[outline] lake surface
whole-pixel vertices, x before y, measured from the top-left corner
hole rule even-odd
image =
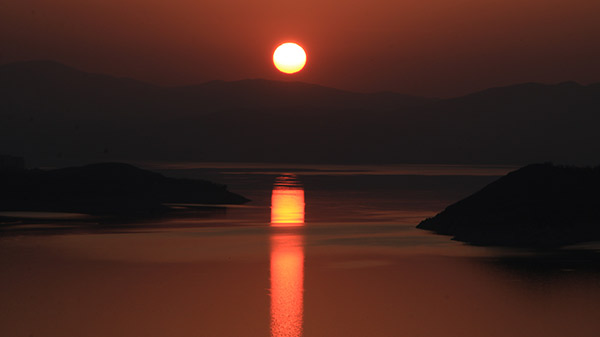
[[[221,163],[166,165],[146,162],[146,166],[172,176],[203,178],[227,184],[229,189],[254,200],[246,205],[223,208],[189,210],[170,218],[103,223],[101,219],[70,218],[68,222],[47,221],[12,227],[0,235],[0,336],[208,336],[468,336],[597,336],[600,332],[600,261],[595,246],[575,247],[554,253],[468,246],[415,228],[416,223],[488,184],[512,168],[502,167],[422,166],[335,166],[228,164]]]

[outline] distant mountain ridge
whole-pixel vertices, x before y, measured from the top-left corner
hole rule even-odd
[[[26,157],[33,165],[57,165],[112,160],[301,162],[322,163],[457,163],[523,164],[534,161],[599,164],[600,136],[596,129],[600,122],[600,83],[589,85],[566,82],[554,85],[530,83],[488,89],[464,96],[448,99],[423,98],[389,92],[357,93],[300,82],[282,82],[256,79],[230,82],[214,81],[192,86],[163,87],[134,80],[84,72],[52,61],[31,61],[0,65],[0,152]]]
[[[30,89],[34,87],[58,90],[69,90],[79,93],[85,93],[95,89],[101,93],[156,94],[162,99],[176,98],[186,101],[190,99],[203,101],[204,106],[247,106],[259,107],[300,105],[318,101],[320,106],[333,106],[353,104],[363,105],[370,104],[381,104],[389,106],[404,105],[417,105],[434,100],[425,98],[388,92],[383,92],[363,94],[301,82],[276,81],[260,79],[249,79],[229,82],[217,80],[196,85],[167,87],[150,84],[127,78],[121,78],[81,71],[54,61],[28,61],[0,65],[0,83],[6,85],[10,82],[15,89]],[[225,92],[228,97],[223,97]]]

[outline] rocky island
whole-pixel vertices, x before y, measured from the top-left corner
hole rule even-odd
[[[0,170],[0,211],[74,212],[95,215],[128,215],[141,216],[161,214],[171,210],[166,204],[241,204],[250,200],[227,190],[226,186],[202,180],[169,178],[160,174],[141,169],[128,164],[118,163],[103,163],[84,166],[49,170],[4,168]]]
[[[442,212],[421,222],[417,227],[422,229],[434,231],[439,234],[450,235],[456,240],[476,245],[532,247],[539,248],[555,248],[571,244],[600,240],[600,167],[585,168],[558,166],[547,163],[530,165],[512,172],[490,184],[478,192],[449,206]]]

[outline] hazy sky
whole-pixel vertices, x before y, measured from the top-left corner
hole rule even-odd
[[[216,79],[233,80],[249,78],[292,79],[358,91],[392,90],[405,93],[433,96],[453,96],[488,87],[530,81],[550,83],[571,80],[583,83],[600,82],[600,0],[592,0],[322,0],[287,1],[242,0],[0,0],[0,63],[29,59],[52,59],[89,71],[130,77],[156,83],[174,85],[198,83]],[[308,62],[304,71],[292,76],[278,73],[272,65],[272,53],[277,44],[289,40],[299,42],[308,52]]]

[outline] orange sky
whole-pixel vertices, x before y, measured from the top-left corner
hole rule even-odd
[[[527,81],[552,82],[571,80],[587,83],[600,81],[600,0],[344,0],[267,1],[261,0],[0,0],[0,63],[28,59],[53,59],[85,70],[135,78],[156,83],[173,85],[199,83],[215,79],[232,80],[248,78],[293,79],[357,91],[392,90],[405,93],[440,97],[454,96],[489,87]],[[277,44],[288,40],[297,41],[308,51],[308,62],[305,69],[292,77],[277,73],[272,64],[271,54]]]

